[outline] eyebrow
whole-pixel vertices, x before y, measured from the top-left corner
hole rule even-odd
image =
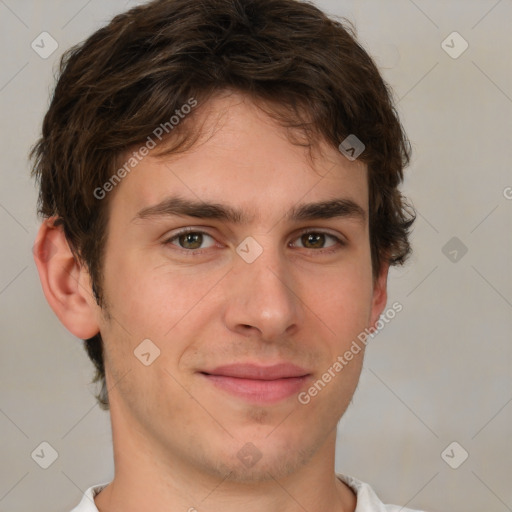
[[[251,222],[255,217],[250,217],[246,212],[228,205],[216,203],[191,200],[178,196],[173,196],[165,199],[157,204],[143,208],[136,215],[133,220],[140,219],[147,219],[165,216],[186,216],[204,219],[214,219],[223,220],[235,224],[246,224]],[[286,221],[300,221],[339,218],[349,218],[365,224],[366,220],[366,211],[353,200],[346,198],[336,198],[323,201],[299,204],[292,207],[285,217]]]

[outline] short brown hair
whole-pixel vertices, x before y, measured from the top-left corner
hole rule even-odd
[[[377,276],[384,260],[393,265],[404,263],[411,249],[407,236],[416,216],[397,188],[403,179],[403,168],[409,163],[410,146],[393,105],[391,91],[380,75],[373,61],[357,41],[354,27],[345,18],[331,19],[310,3],[293,0],[156,0],[116,16],[110,23],[64,54],[60,64],[60,74],[49,109],[44,119],[41,137],[30,153],[34,163],[33,175],[40,183],[39,214],[46,218],[56,216],[75,255],[90,271],[95,299],[102,306],[102,265],[108,222],[108,198],[101,201],[94,192],[111,178],[121,155],[131,148],[144,143],[158,125],[165,122],[192,97],[202,105],[215,94],[231,89],[249,95],[253,100],[273,105],[276,117],[285,125],[301,129],[310,141],[319,137],[336,147],[349,135],[354,134],[364,143],[365,149],[359,157],[368,167],[370,245],[373,276]],[[103,409],[109,409],[105,378],[102,340],[99,334],[85,342],[87,353],[97,368],[94,382],[101,381],[102,389],[96,397]],[[176,141],[166,151],[177,151],[193,139],[197,127],[192,114],[167,137]]]

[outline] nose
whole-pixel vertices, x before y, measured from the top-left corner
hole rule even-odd
[[[299,328],[303,313],[302,304],[297,294],[297,284],[294,279],[292,270],[287,264],[284,257],[277,248],[272,248],[267,244],[260,255],[250,263],[237,255],[232,272],[229,273],[229,281],[226,285],[226,308],[224,312],[226,325],[230,330],[246,336],[256,337],[262,341],[273,342],[290,336]]]

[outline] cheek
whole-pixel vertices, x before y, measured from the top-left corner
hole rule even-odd
[[[173,344],[177,343],[175,334],[186,324],[192,321],[198,326],[213,314],[212,302],[218,305],[222,301],[223,291],[221,279],[227,269],[219,263],[219,267],[205,266],[192,264],[179,266],[168,263],[160,257],[152,261],[146,261],[135,251],[117,251],[112,247],[109,254],[110,258],[105,263],[105,290],[112,314],[123,329],[128,332],[135,343],[146,338],[158,340],[173,339]],[[292,287],[296,290],[298,302],[302,301],[307,305],[304,314],[324,323],[328,328],[325,334],[335,333],[337,340],[350,340],[370,324],[372,289],[371,265],[369,247],[361,246],[359,250],[348,253],[344,260],[334,266],[319,266],[295,267]]]
[[[338,340],[348,340],[369,325],[371,315],[372,295],[372,282],[371,269],[367,266],[361,264],[354,260],[354,264],[340,267],[327,274],[314,276],[308,279],[308,289],[314,291],[304,295],[306,302],[320,319],[335,333]]]
[[[162,340],[170,336],[175,326],[192,314],[197,315],[197,311],[209,303],[202,300],[220,278],[214,274],[200,271],[193,267],[173,268],[169,265],[160,263],[142,262],[133,256],[111,261],[104,274],[109,277],[105,280],[111,312],[133,338],[152,338]]]

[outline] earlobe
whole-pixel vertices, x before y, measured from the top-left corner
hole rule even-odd
[[[91,338],[99,332],[95,311],[95,303],[85,269],[78,263],[70,249],[61,226],[54,225],[55,218],[51,218],[44,221],[40,227],[34,246],[33,252],[44,294],[50,306],[64,326],[74,335],[82,339]]]
[[[374,285],[370,326],[375,328],[375,326],[387,303],[387,280],[389,268],[389,262],[383,262],[379,275],[375,281]]]

